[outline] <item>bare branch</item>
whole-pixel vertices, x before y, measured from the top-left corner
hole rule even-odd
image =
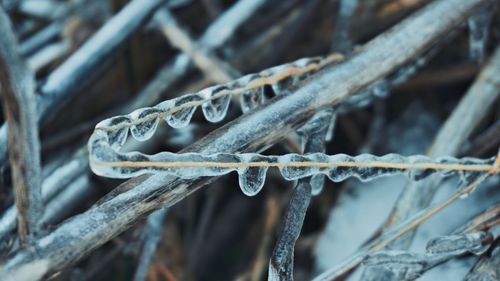
[[[40,232],[40,224],[43,213],[43,204],[41,196],[41,178],[40,151],[34,90],[35,83],[33,75],[27,68],[17,52],[17,43],[9,19],[1,7],[0,8],[0,52],[0,88],[3,98],[3,106],[8,125],[9,137],[9,151],[16,203],[19,235],[21,242],[26,243],[35,238]]]

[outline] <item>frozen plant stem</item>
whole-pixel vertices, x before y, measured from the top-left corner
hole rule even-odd
[[[167,0],[133,0],[116,15],[106,23],[88,40],[64,62],[48,76],[45,82],[42,86],[37,101],[37,116],[42,125],[47,125],[60,109],[68,103],[83,87],[87,86],[101,74],[105,65],[102,63],[116,56],[118,49],[125,41],[131,37],[134,33],[154,11],[156,8]],[[3,163],[7,153],[7,129],[5,123],[0,130],[0,163]]]
[[[459,27],[476,8],[488,0],[438,0],[370,42],[348,60],[341,64],[326,70],[309,81],[290,95],[275,99],[264,106],[221,127],[182,151],[203,153],[260,151],[264,148],[281,140],[310,118],[319,109],[338,105],[359,91],[415,58],[452,29]],[[54,231],[37,241],[33,247],[15,252],[0,270],[0,274],[13,274],[26,266],[43,263],[48,264],[38,277],[46,276],[68,266],[130,227],[136,221],[154,210],[171,206],[216,178],[212,177],[181,179],[160,173],[140,176],[123,183],[118,189],[124,191],[58,226]]]
[[[269,275],[268,280],[273,281],[288,280],[293,281],[294,253],[295,244],[300,234],[305,217],[312,195],[316,195],[320,193],[323,187],[324,179],[324,175],[313,175],[315,176],[304,178],[299,180],[297,186],[293,189],[288,207],[285,212],[283,224],[269,263]],[[307,139],[304,148],[304,153],[324,152],[325,148],[325,139],[333,117],[333,110],[324,110],[319,112],[305,125],[305,130],[299,133],[306,135]]]
[[[272,253],[269,265],[269,272],[268,281],[293,281],[294,250],[295,244],[300,234],[307,209],[311,199],[311,186],[309,182],[309,178],[299,180],[299,182],[292,192],[291,198],[283,220],[283,225],[274,249]]]
[[[355,268],[370,254],[379,251],[395,240],[416,228],[422,223],[454,202],[464,195],[471,193],[485,180],[488,175],[483,175],[471,184],[459,190],[454,194],[443,202],[433,206],[431,206],[419,212],[413,216],[387,229],[377,238],[348,258],[342,263],[322,273],[313,279],[313,281],[330,281],[335,280]]]
[[[0,6],[0,90],[3,100],[3,107],[8,125],[9,137],[9,154],[11,164],[16,206],[18,211],[18,225],[19,237],[22,243],[26,243],[34,239],[40,232],[40,224],[43,213],[43,204],[41,196],[41,180],[40,151],[34,90],[35,83],[33,75],[24,64],[17,51],[17,43],[8,17]]]
[[[500,84],[500,77],[498,74],[500,71],[500,47],[498,47],[495,52],[490,61],[481,72],[476,80],[457,106],[438,133],[430,149],[429,155],[435,157],[446,155],[452,156],[458,154],[462,146],[477,125],[487,114],[500,96],[500,88],[496,86]],[[407,185],[397,202],[395,207],[388,221],[389,225],[395,223],[403,219],[409,215],[429,205],[429,204],[440,185],[440,179],[433,178],[419,182],[413,182]],[[400,242],[399,247],[406,248],[412,240],[411,236],[404,241]]]
[[[471,133],[481,121],[488,113],[500,95],[500,90],[497,86],[500,82],[500,47],[498,47],[490,61],[483,69],[474,83],[465,95],[441,128],[432,145],[428,154],[433,157],[448,155],[450,156],[457,155]],[[424,208],[428,206],[438,189],[441,185],[442,179],[437,177],[431,177],[420,182],[410,181],[398,199],[392,212],[386,223],[385,227],[395,224]],[[369,267],[364,270],[362,278],[377,280],[384,276],[384,269],[381,267]],[[410,245],[413,238],[414,233],[413,231],[388,246],[393,249],[407,249]],[[400,277],[394,276],[394,280]]]

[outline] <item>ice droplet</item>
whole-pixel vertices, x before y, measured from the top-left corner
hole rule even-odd
[[[269,167],[246,167],[244,168],[240,168],[237,170],[239,175],[239,184],[242,191],[245,195],[249,196],[253,196],[259,193],[262,188],[264,184],[267,171]]]
[[[209,100],[202,104],[202,110],[205,117],[209,122],[215,123],[220,121],[226,116],[230,101],[230,95],[224,95],[217,98]],[[226,85],[214,88],[209,95],[213,97],[223,91],[227,89]]]
[[[169,125],[174,128],[180,128],[184,127],[188,125],[196,109],[196,105],[191,105],[190,103],[198,102],[204,99],[200,95],[196,94],[188,94],[176,99],[173,105],[173,108],[182,107],[177,111],[169,115],[164,118]]]
[[[313,176],[312,176],[310,181],[311,187],[311,194],[314,196],[319,195],[323,189],[324,187],[325,176],[322,174],[317,174]]]
[[[130,123],[130,118],[127,116],[118,116],[108,120],[107,124],[104,124],[104,126],[114,127],[119,126],[122,128],[116,128],[111,130],[107,132],[108,142],[112,148],[116,150],[121,148],[126,141],[128,134],[128,126]]]
[[[264,101],[263,87],[258,87],[244,92],[240,97],[240,101],[242,112],[245,113],[254,109],[265,102]]]
[[[174,128],[180,128],[184,127],[188,125],[194,113],[196,108],[194,107],[190,107],[192,108],[185,108],[175,112],[172,114],[164,118],[169,125]]]
[[[131,113],[132,120],[136,120],[140,121],[140,123],[132,125],[130,129],[132,135],[136,140],[141,141],[145,141],[151,138],[155,131],[159,122],[159,118],[154,115],[160,111],[154,108],[146,108],[144,109],[139,109]]]
[[[108,137],[109,143],[112,148],[116,150],[120,149],[125,143],[127,139],[128,133],[128,128],[126,127],[124,128],[123,128],[108,132]]]

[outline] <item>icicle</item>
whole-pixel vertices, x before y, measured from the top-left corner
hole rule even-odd
[[[147,108],[143,109],[139,109],[131,113],[132,120],[144,120],[137,124],[133,124],[130,129],[132,135],[136,140],[141,141],[145,141],[151,138],[154,133],[155,133],[157,126],[159,122],[159,117],[155,116],[159,111],[153,108]]]
[[[126,126],[125,128],[115,130],[108,133],[108,135],[109,143],[113,149],[117,150],[121,148],[125,143],[127,139],[129,130]]]
[[[246,113],[256,108],[265,102],[263,90],[265,89],[263,87],[259,87],[257,88],[251,89],[246,91],[240,96],[240,100],[241,108],[243,113]]]
[[[335,128],[336,128],[337,114],[333,114],[325,137],[325,141],[328,142],[332,141],[334,136]]]
[[[226,95],[209,100],[202,104],[202,110],[205,117],[209,122],[215,123],[220,121],[226,116],[228,109],[230,101],[230,95]],[[215,96],[223,90],[227,90],[227,86],[220,86],[210,92],[209,96],[211,97]]]
[[[192,107],[193,108],[188,108],[182,109],[176,112],[171,115],[164,117],[164,118],[169,125],[174,128],[181,128],[186,126],[189,124],[192,117],[194,113],[196,108]]]
[[[175,101],[174,108],[180,108],[179,110],[164,118],[168,124],[174,128],[179,128],[184,127],[188,125],[196,109],[196,106],[192,106],[191,103],[194,104],[204,99],[201,96],[196,94],[188,94],[174,100]]]
[[[472,16],[468,19],[469,35],[469,55],[472,60],[481,63],[484,59],[485,48],[487,43],[488,36],[490,23],[493,15],[493,10],[495,10],[490,8],[483,10]]]
[[[239,184],[242,191],[245,195],[249,196],[253,196],[259,193],[262,188],[264,184],[267,171],[269,167],[246,167],[240,168],[237,171],[239,175]],[[247,162],[258,162],[260,158],[251,155],[247,157],[242,157],[242,161]]]

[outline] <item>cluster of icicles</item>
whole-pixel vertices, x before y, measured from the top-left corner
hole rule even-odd
[[[458,173],[465,178],[492,169],[493,159],[484,160],[470,158],[458,159],[450,157],[431,159],[425,156],[416,156],[404,157],[393,153],[381,157],[365,154],[353,157],[344,154],[330,156],[322,153],[302,154],[290,154],[279,156],[267,156],[254,153],[245,153],[237,154],[221,153],[206,155],[195,153],[178,154],[169,152],[162,152],[152,155],[135,152],[120,152],[121,147],[125,144],[129,133],[138,141],[145,141],[151,138],[162,118],[173,128],[180,128],[188,125],[197,107],[201,106],[205,118],[212,123],[224,119],[232,96],[240,95],[241,108],[244,113],[258,107],[265,101],[263,86],[270,85],[276,94],[284,94],[317,71],[342,59],[338,54],[326,57],[306,58],[265,70],[257,74],[250,74],[229,83],[207,88],[197,93],[189,94],[170,100],[165,101],[153,107],[138,109],[128,115],[112,117],[101,122],[97,125],[89,141],[90,165],[95,174],[113,178],[129,178],[150,173],[164,173],[187,179],[203,176],[219,176],[235,171],[239,174],[239,184],[244,194],[252,196],[256,194],[262,189],[268,168],[277,166],[286,180],[293,180],[323,174],[333,181],[339,182],[349,177],[355,177],[361,180],[368,181],[380,176],[405,172],[412,180],[418,180],[437,172],[446,175]],[[369,95],[382,96],[379,84],[375,84],[367,93]],[[363,100],[353,100],[354,104],[364,105]]]

